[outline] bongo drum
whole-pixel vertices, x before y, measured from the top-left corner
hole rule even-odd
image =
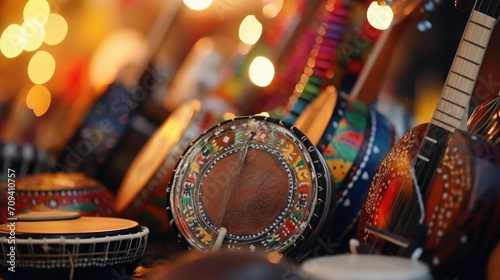
[[[8,223],[0,225],[0,245],[2,249],[1,275],[7,279],[129,279],[139,264],[145,250],[149,231],[146,227],[142,227],[136,222],[131,220],[109,217],[76,217],[48,220],[44,217],[39,220],[23,220],[23,216],[14,221],[12,218]]]
[[[97,181],[87,177],[80,173],[42,173],[38,174],[33,174],[15,181],[15,185],[5,183],[0,185],[0,205],[6,209],[10,206],[16,210],[11,214],[7,211],[1,211],[1,216],[2,222],[6,222],[7,218],[14,215],[29,211],[46,211],[50,210],[73,211],[77,211],[83,216],[114,216],[114,199],[110,192],[101,184]],[[15,199],[15,204],[10,205],[9,200],[12,193]]]
[[[190,144],[178,162],[167,192],[167,214],[171,219],[171,224],[180,241],[191,248],[204,252],[224,249],[242,252],[261,252],[276,251],[299,261],[312,253],[324,236],[335,207],[336,198],[331,185],[332,179],[327,167],[321,156],[305,135],[294,127],[279,120],[262,116],[234,118],[212,127]]]
[[[311,279],[318,280],[344,280],[353,279],[376,280],[429,280],[433,279],[428,266],[421,262],[400,257],[373,255],[366,255],[344,254],[343,255],[329,256],[309,259],[302,263],[301,267],[305,273],[309,274]]]
[[[166,204],[165,195],[166,189],[174,168],[181,155],[193,140],[209,128],[223,120],[223,113],[230,110],[224,101],[216,99],[206,99],[203,104],[197,99],[186,101],[173,112],[149,140],[141,150],[130,166],[117,193],[116,200],[116,212],[123,217],[135,220],[148,227],[152,233],[157,234],[167,232],[170,228],[165,215],[165,208]]]
[[[0,142],[0,171],[2,172],[0,175],[0,183],[8,181],[8,173],[14,173],[15,177],[14,179],[24,177],[31,174],[51,171],[54,166],[54,160],[42,150],[28,143]]]

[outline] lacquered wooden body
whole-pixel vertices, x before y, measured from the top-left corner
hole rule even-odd
[[[420,125],[408,132],[390,151],[379,167],[373,179],[362,208],[358,230],[358,240],[368,248],[370,253],[410,256],[418,246],[423,249],[422,259],[436,270],[443,271],[462,268],[469,264],[476,268],[482,264],[500,235],[500,204],[496,202],[500,199],[500,149],[493,143],[468,132],[456,130],[451,136],[444,154],[436,169],[427,192],[422,194],[422,198],[425,214],[424,227],[415,222],[421,212],[416,195],[411,161],[416,157],[418,149],[426,131],[426,125]],[[385,230],[388,235],[394,234],[408,241],[409,245],[406,249],[369,230],[370,226]],[[402,211],[413,206],[413,211]],[[423,234],[419,238],[419,232]]]

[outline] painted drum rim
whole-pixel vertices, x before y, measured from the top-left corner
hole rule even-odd
[[[211,128],[191,143],[190,147],[186,150],[176,166],[173,178],[169,184],[167,191],[167,215],[171,217],[170,224],[179,241],[189,248],[193,247],[204,252],[208,250],[208,246],[198,244],[189,237],[185,237],[187,231],[182,228],[187,226],[186,222],[180,217],[176,198],[178,201],[179,184],[183,184],[186,174],[186,169],[182,164],[189,164],[189,160],[195,152],[193,147],[209,139],[216,139],[219,134],[221,135],[226,132],[237,133],[237,125],[249,125],[250,122],[259,122],[287,133],[293,139],[288,141],[297,141],[302,145],[301,150],[308,158],[310,166],[308,166],[310,174],[315,177],[313,183],[316,189],[311,202],[311,211],[307,219],[307,224],[303,224],[300,234],[297,233],[294,240],[285,240],[284,245],[280,243],[280,254],[293,257],[300,261],[312,252],[310,246],[315,242],[317,237],[327,233],[327,229],[326,222],[330,219],[333,214],[336,198],[331,185],[331,176],[322,159],[320,154],[306,136],[296,128],[281,120],[262,116],[243,116],[228,120],[223,122]],[[276,246],[270,245],[263,251],[270,250],[275,250]],[[216,151],[221,151],[218,155],[228,150],[223,148]],[[282,221],[282,224],[275,224],[278,229],[286,222]],[[231,242],[224,243],[231,249]],[[298,185],[289,186],[293,188],[298,188]],[[292,179],[294,183],[298,184],[297,180]],[[253,236],[259,240],[259,237]]]

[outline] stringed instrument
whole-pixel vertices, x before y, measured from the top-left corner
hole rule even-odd
[[[400,255],[422,260],[431,266],[434,273],[440,277],[464,275],[461,269],[479,274],[484,273],[485,258],[500,236],[500,226],[495,221],[499,219],[500,211],[498,187],[500,183],[500,149],[495,144],[467,131],[466,124],[469,101],[492,30],[500,15],[500,1],[478,0],[471,14],[443,89],[442,94],[430,123],[417,126],[405,134],[391,150],[382,162],[374,176],[361,211],[357,237],[363,249],[372,254]]]

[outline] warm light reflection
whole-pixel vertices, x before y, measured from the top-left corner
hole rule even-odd
[[[277,252],[272,252],[267,255],[267,260],[271,263],[276,264],[280,263],[282,259],[281,255]]]
[[[21,54],[24,49],[25,44],[25,40],[21,40],[20,33],[21,35],[21,26],[15,24],[11,24],[5,29],[0,38],[0,50],[4,56],[8,58],[12,58],[16,57]]]
[[[38,84],[43,84],[51,79],[55,71],[56,64],[55,60],[49,52],[43,51],[38,51],[31,59],[28,65],[28,73],[29,77],[33,83]]]
[[[50,12],[50,6],[48,2],[44,0],[29,0],[26,4],[24,8],[23,15],[24,20],[27,21],[31,19],[31,20],[35,20],[38,24],[40,26],[44,24],[47,20],[49,16]]]
[[[45,114],[48,110],[50,106],[51,102],[51,94],[49,90],[45,86],[41,85],[34,85],[30,90],[27,95],[26,102],[27,107],[33,110],[34,114],[39,117]]]
[[[241,41],[249,45],[252,45],[256,43],[259,39],[262,33],[263,28],[262,25],[257,19],[254,15],[247,15],[242,21],[239,28],[239,37]]]
[[[262,11],[265,16],[269,18],[273,18],[277,16],[282,9],[283,7],[283,0],[264,0]]]
[[[249,70],[249,76],[251,81],[256,85],[260,87],[265,87],[269,85],[274,78],[275,70],[273,65],[271,61],[267,58],[262,56],[259,56],[254,59],[250,65]]]
[[[94,53],[90,61],[89,70],[90,81],[96,90],[99,90],[115,80],[120,70],[127,66],[133,65],[142,59],[141,54],[146,54],[146,46],[143,37],[136,30],[122,29],[111,34],[103,40]]]
[[[227,112],[223,114],[223,119],[226,120],[230,120],[235,118],[236,116],[235,114],[230,112]]]
[[[33,19],[29,19],[22,23],[20,37],[21,35],[21,40],[25,42],[24,50],[29,51],[33,51],[37,49],[41,46],[44,41],[45,35],[45,30],[43,25],[40,25],[38,21]]]
[[[379,5],[377,1],[373,1],[370,5],[367,10],[367,19],[370,24],[375,28],[381,30],[386,30],[391,25],[394,15],[392,9],[387,5]]]
[[[195,10],[203,10],[207,8],[212,4],[213,0],[183,0],[184,4],[189,8]]]
[[[49,45],[56,45],[62,42],[66,36],[68,29],[68,25],[65,19],[60,15],[52,12],[49,16],[45,24],[45,37],[44,42]]]

